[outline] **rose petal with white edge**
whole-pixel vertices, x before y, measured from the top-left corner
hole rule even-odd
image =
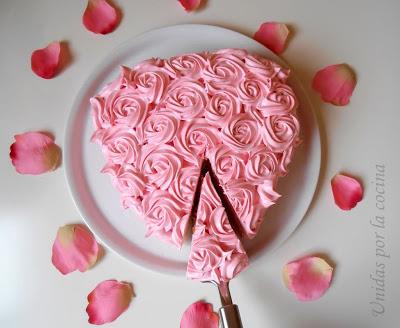
[[[326,291],[329,287],[332,279],[333,269],[324,259],[314,256],[309,256],[286,264],[283,269],[283,279],[286,286],[290,291],[294,293],[297,299],[301,301],[312,301],[320,298]]]
[[[254,39],[261,43],[276,54],[281,54],[285,49],[287,40],[289,33],[289,29],[285,24],[276,22],[266,22],[261,25],[256,33],[255,32]]]
[[[348,105],[356,84],[356,76],[352,69],[347,64],[341,63],[343,64],[332,65],[319,70],[315,75],[313,79],[312,85],[315,91],[319,93],[324,102],[332,103],[334,105],[341,106]]]
[[[356,206],[358,202],[362,201],[363,195],[363,187],[359,181],[349,176],[340,174],[337,174],[332,178],[331,183],[332,191],[336,205],[343,210],[350,210]]]
[[[218,328],[219,323],[219,319],[218,315],[214,312],[211,304],[202,301],[198,301],[190,305],[185,311],[182,317],[180,324],[180,328]]]
[[[33,51],[31,55],[31,68],[34,73],[40,77],[46,79],[50,79],[56,76],[58,72],[60,60],[61,47],[60,42],[51,42],[47,47]]]
[[[82,21],[86,29],[96,34],[106,34],[110,33],[115,30],[119,23],[120,18],[116,9],[106,0],[89,0],[86,8],[82,17]]]
[[[128,308],[133,297],[135,296],[131,284],[124,282],[120,282],[116,280],[105,280],[97,285],[93,291],[88,295],[87,299],[89,303],[86,309],[86,311],[89,317],[87,321],[91,324],[100,325],[114,321]]]
[[[52,248],[52,264],[64,275],[77,270],[81,272],[87,271],[90,268],[96,263],[100,253],[101,248],[88,228],[82,224],[70,224],[59,228],[57,235]]]
[[[25,133],[14,136],[15,142],[10,147],[10,158],[14,167],[18,173],[36,175],[51,171],[57,168],[59,164],[61,152],[60,148],[54,143],[54,139],[45,133],[39,132],[27,132]]]
[[[200,6],[201,2],[201,0],[178,0],[187,12],[190,12],[195,10]]]

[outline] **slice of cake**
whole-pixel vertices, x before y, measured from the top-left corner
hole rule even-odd
[[[227,214],[215,189],[211,181],[209,173],[204,176],[195,223],[193,230],[191,251],[187,268],[187,278],[203,281],[209,281],[213,280],[217,282],[228,281],[238,274],[248,266],[248,258],[242,245],[235,233],[228,219]]]

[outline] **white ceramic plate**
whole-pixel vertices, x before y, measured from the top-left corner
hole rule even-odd
[[[167,58],[171,56],[191,52],[212,51],[224,48],[243,48],[271,59],[285,66],[281,59],[252,39],[239,33],[219,27],[204,25],[179,25],[153,30],[140,35],[127,42],[109,55],[100,66],[96,69],[83,86],[75,101],[66,130],[65,153],[66,176],[73,199],[84,220],[97,237],[107,246],[125,258],[144,267],[162,272],[184,274],[191,244],[186,243],[180,251],[173,246],[164,243],[155,238],[145,238],[145,229],[143,221],[139,219],[135,212],[122,210],[117,191],[112,187],[109,177],[99,172],[105,161],[99,147],[89,141],[93,130],[88,99],[108,82],[115,78],[119,72],[119,65],[132,66],[141,61],[153,57]],[[299,117],[302,128],[302,145],[297,149],[295,158],[290,167],[290,174],[279,182],[278,190],[283,196],[278,203],[267,211],[267,217],[258,235],[254,240],[247,242],[245,246],[252,259],[261,256],[267,256],[289,237],[304,217],[312,200],[318,179],[321,157],[319,131],[311,105],[299,82],[293,76],[289,81],[300,99]]]

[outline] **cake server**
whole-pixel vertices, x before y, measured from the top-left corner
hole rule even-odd
[[[241,319],[239,309],[237,305],[232,303],[232,300],[229,288],[229,282],[222,282],[218,283],[215,281],[206,281],[218,287],[221,303],[221,307],[219,310],[219,315],[221,323],[221,328],[243,328]]]

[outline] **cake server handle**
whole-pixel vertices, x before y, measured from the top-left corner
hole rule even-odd
[[[227,305],[220,308],[219,310],[219,314],[221,322],[221,327],[224,328],[243,328],[243,327],[238,306],[235,304],[230,304],[232,305]]]
[[[215,281],[209,281],[218,287],[218,289],[221,301],[221,308],[219,309],[219,313],[221,325],[222,328],[243,328],[240,314],[238,306],[235,304],[233,304],[229,288],[229,282],[222,282],[218,283]]]

